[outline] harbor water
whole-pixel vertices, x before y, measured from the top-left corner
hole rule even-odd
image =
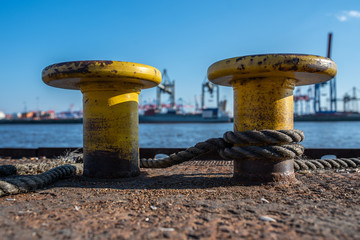
[[[0,148],[28,148],[51,147],[82,147],[82,124],[2,124],[0,127]],[[233,126],[232,123],[212,123],[205,124],[186,123],[182,124],[139,124],[139,145],[143,148],[185,148],[210,138],[221,137],[224,132],[232,130]],[[295,122],[295,128],[304,131],[306,139],[301,143],[308,148],[360,148],[360,122]]]

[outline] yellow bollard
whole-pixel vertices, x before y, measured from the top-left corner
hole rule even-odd
[[[226,59],[215,63],[208,68],[208,79],[212,82],[219,85],[232,86],[234,91],[234,131],[261,130],[286,130],[293,129],[293,91],[295,86],[299,86],[319,83],[327,81],[333,78],[337,72],[336,64],[330,59],[318,56],[297,54],[269,54],[265,55],[257,55]],[[234,160],[234,177],[254,180],[259,181],[293,181],[295,178],[293,166],[293,159],[275,161],[266,159],[256,160],[244,160]]]
[[[54,64],[45,68],[42,73],[42,78],[44,82],[50,86],[69,89],[80,89],[83,94],[83,107],[84,111],[83,126],[84,162],[84,176],[96,178],[112,178],[127,177],[139,175],[138,113],[138,95],[142,89],[154,87],[161,82],[161,73],[154,67],[136,63],[112,61],[76,61]]]

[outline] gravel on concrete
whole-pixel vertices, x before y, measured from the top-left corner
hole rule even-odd
[[[77,176],[60,181],[47,188],[30,193],[0,197],[0,239],[300,239],[360,239],[360,173],[358,169],[340,171],[302,172],[296,173],[297,183],[291,184],[273,184],[253,185],[239,182],[232,178],[233,165],[231,161],[194,161],[164,169],[142,169],[140,177],[112,180],[98,180]],[[1,164],[24,162],[44,161],[47,159],[0,159]]]

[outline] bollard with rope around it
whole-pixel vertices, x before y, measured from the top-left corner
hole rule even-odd
[[[239,57],[222,60],[211,65],[208,70],[208,79],[212,82],[219,85],[232,86],[234,91],[234,131],[239,132],[255,130],[260,131],[264,130],[289,131],[293,130],[293,93],[294,87],[325,82],[335,77],[337,70],[336,64],[331,59],[319,56],[299,54],[265,54]],[[234,159],[234,177],[248,180],[264,182],[281,181],[295,181],[294,166],[294,159],[288,156],[281,156],[270,158],[281,152],[300,152],[304,149],[297,144],[297,141],[279,142],[274,145],[264,142],[255,142],[250,150],[257,153],[246,157],[240,154],[238,159]],[[248,145],[236,144],[232,152],[228,151],[229,155],[239,153],[246,153],[248,150],[235,148]]]

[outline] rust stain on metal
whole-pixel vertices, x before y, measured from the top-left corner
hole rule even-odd
[[[134,176],[139,174],[138,115],[138,96],[141,89],[153,87],[161,82],[161,77],[155,68],[143,64],[113,61],[76,61],[72,62],[54,64],[44,69],[42,73],[43,81],[51,86],[72,89],[80,89],[83,94],[84,114],[84,175],[88,177],[101,178],[113,178]]]
[[[264,55],[253,55],[227,59],[217,62],[210,66],[208,70],[208,76],[209,80],[217,84],[228,86],[232,86],[234,90],[234,131],[263,130],[267,129],[272,130],[293,129],[293,92],[295,85],[305,85],[323,82],[329,80],[335,76],[337,71],[336,64],[330,59],[318,56],[301,54],[268,54]],[[268,181],[295,181],[293,165],[293,159],[279,161],[242,159],[234,161],[234,176],[240,178],[248,178],[253,180]]]

